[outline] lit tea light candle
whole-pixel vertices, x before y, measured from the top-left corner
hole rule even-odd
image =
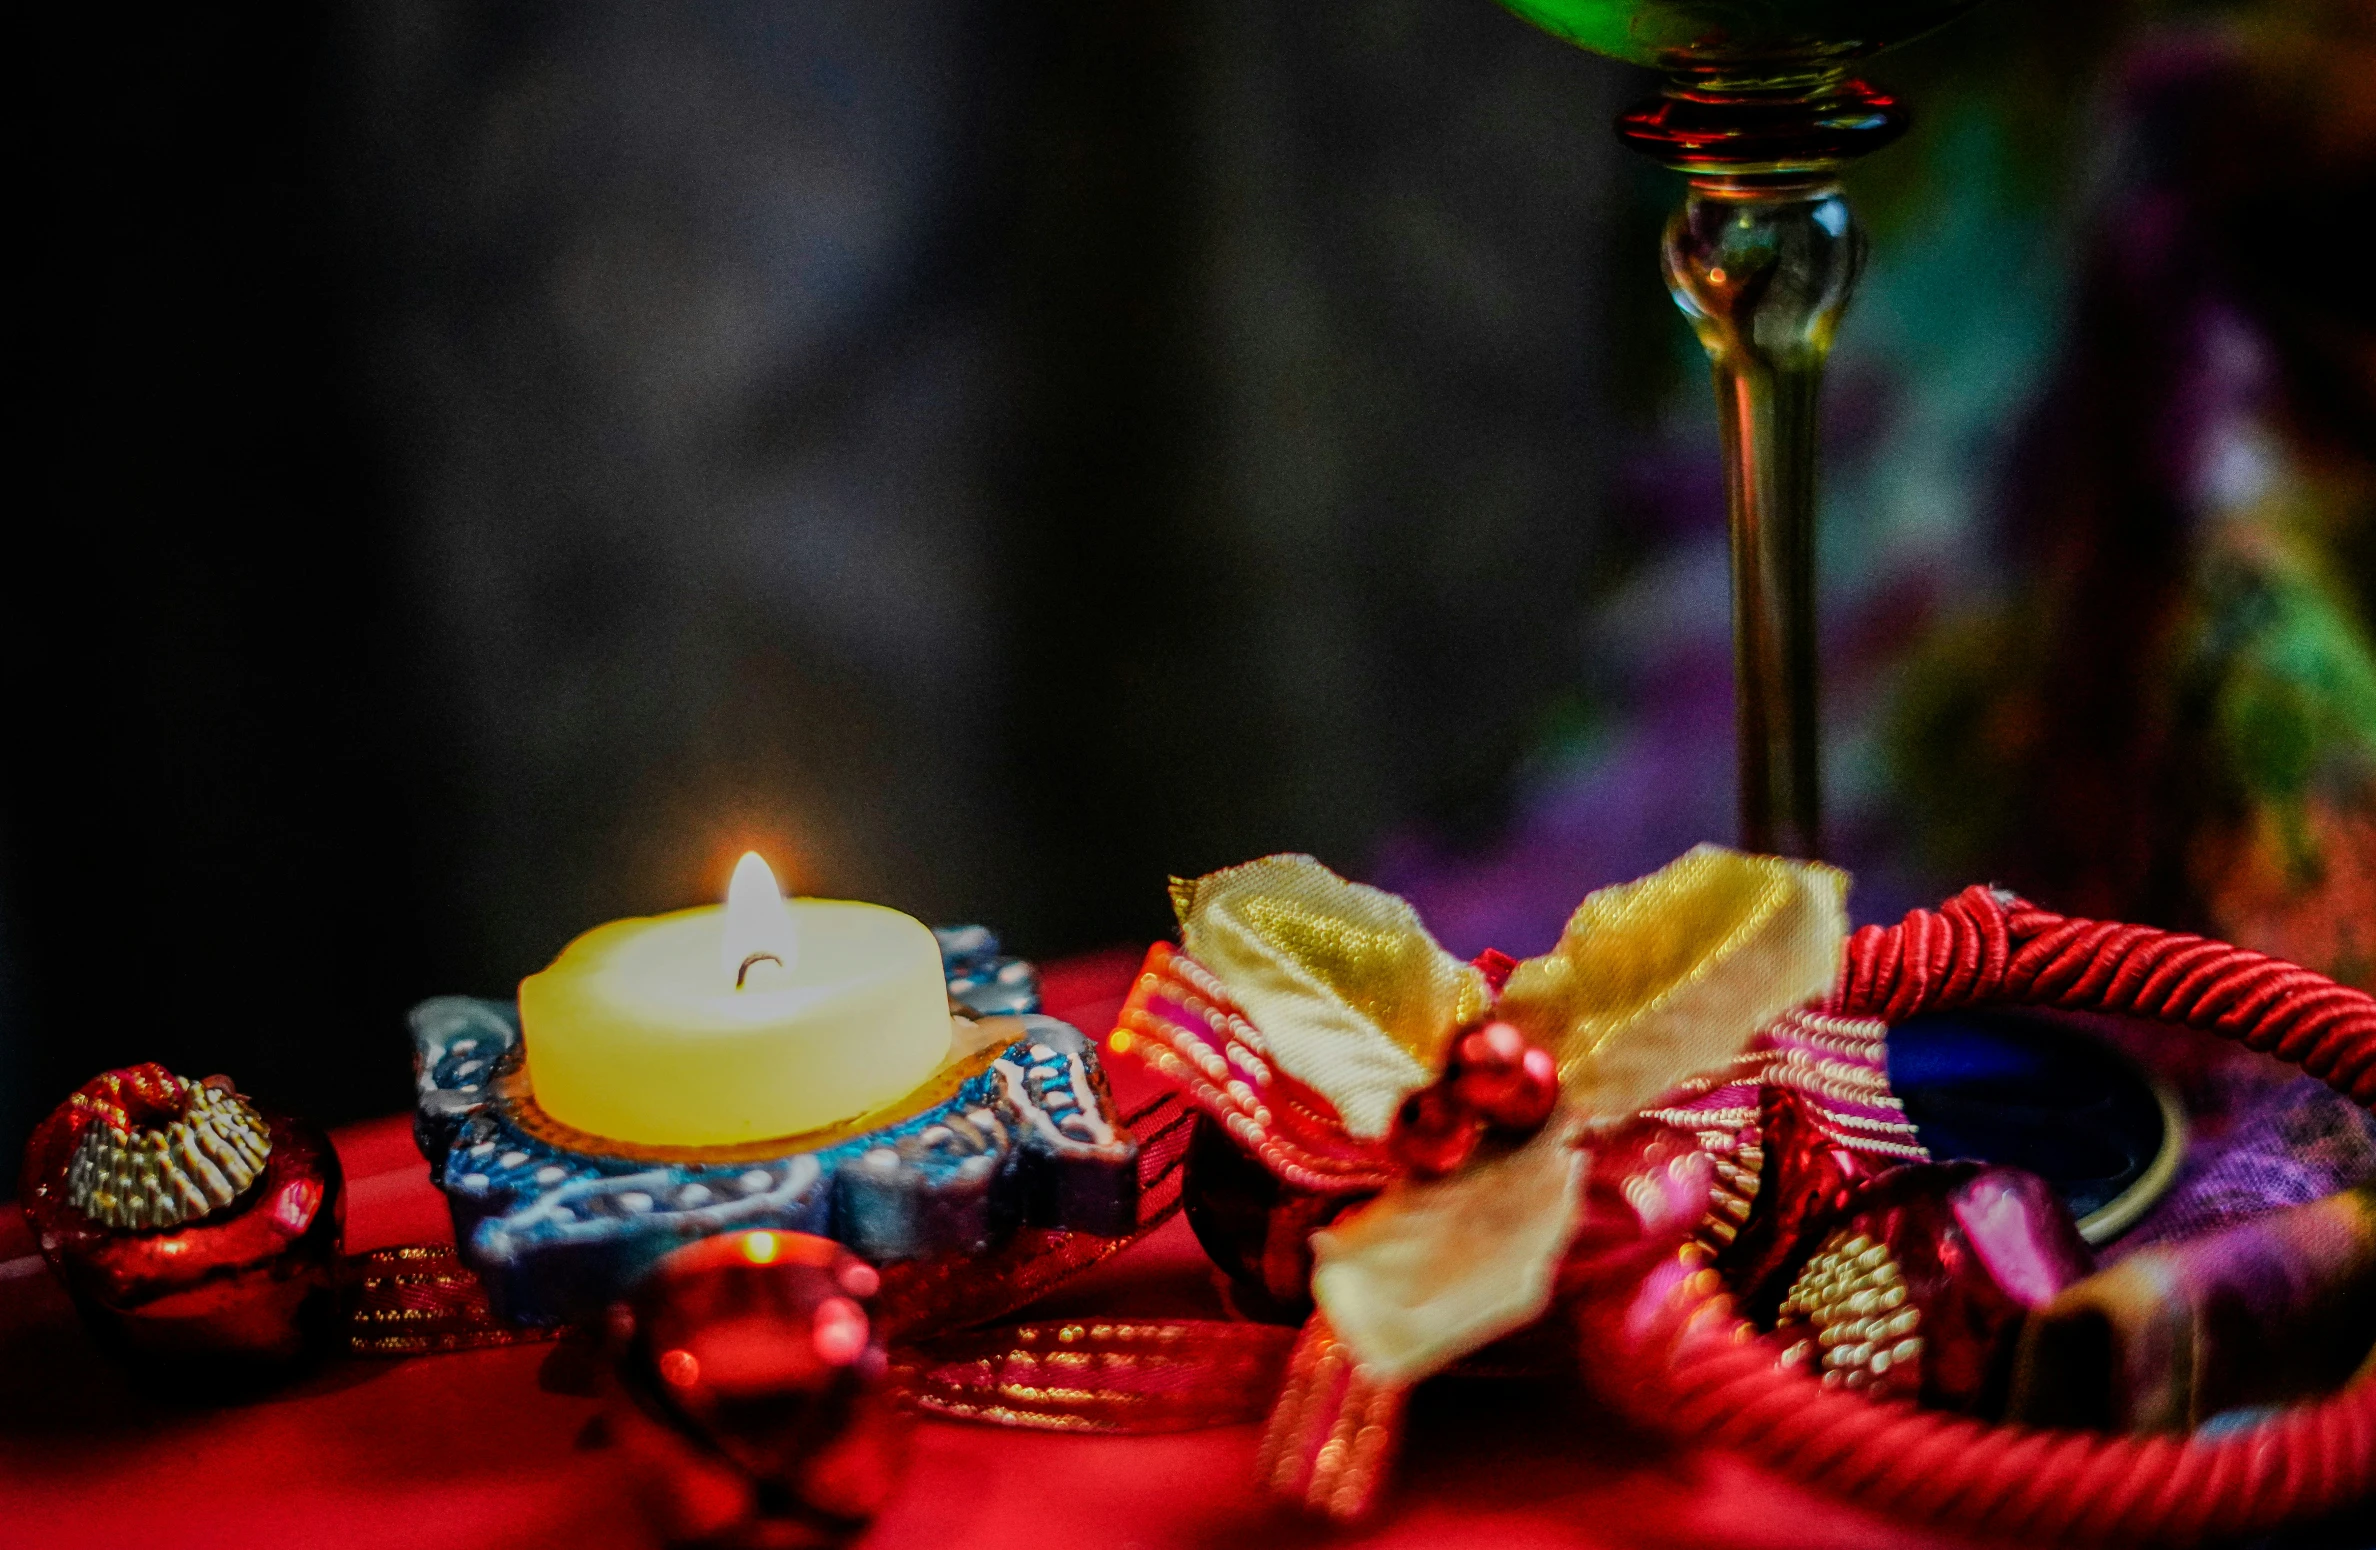
[[[518,1002],[536,1103],[555,1120],[601,1137],[655,1145],[723,1145],[797,1134],[858,1116],[917,1089],[949,1056],[953,1031],[939,949],[929,929],[907,915],[867,903],[783,898],[767,863],[751,852],[737,865],[725,904],[609,923],[574,939],[551,966],[521,982]]]

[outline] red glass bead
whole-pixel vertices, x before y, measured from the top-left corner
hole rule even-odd
[[[1417,1177],[1439,1177],[1455,1170],[1472,1155],[1483,1136],[1484,1123],[1474,1110],[1454,1097],[1446,1086],[1438,1084],[1406,1098],[1390,1130],[1387,1144],[1395,1159]]]
[[[1529,1045],[1521,1030],[1506,1022],[1492,1020],[1460,1036],[1453,1045],[1453,1068],[1463,1074],[1514,1073]]]
[[[1549,1052],[1529,1042],[1516,1026],[1496,1020],[1461,1036],[1454,1045],[1446,1079],[1454,1097],[1496,1127],[1527,1133],[1543,1125],[1556,1105],[1558,1090],[1556,1065]]]
[[[650,1489],[664,1533],[674,1538],[741,1544],[834,1545],[858,1535],[889,1499],[905,1464],[906,1425],[886,1394],[888,1359],[871,1303],[882,1282],[878,1271],[830,1240],[804,1234],[752,1230],[712,1237],[671,1253],[640,1282],[626,1309],[631,1327],[617,1360],[621,1383],[644,1417],[693,1445],[673,1451],[647,1443],[640,1451],[662,1465]]]

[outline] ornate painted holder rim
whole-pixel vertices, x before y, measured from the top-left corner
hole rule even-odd
[[[1138,1145],[1119,1118],[1093,1042],[1067,1023],[1038,1013],[1038,977],[1028,962],[1003,956],[989,932],[972,926],[938,931],[960,1037],[947,1062],[912,1093],[865,1116],[799,1135],[721,1147],[649,1146],[591,1135],[559,1122],[536,1105],[515,1003],[456,997],[433,998],[412,1011],[417,1097],[414,1136],[452,1212],[458,1256],[481,1277],[496,1313],[521,1324],[553,1324],[596,1314],[674,1247],[719,1233],[760,1228],[830,1236],[874,1263],[985,1253],[1026,1225],[1119,1237],[1138,1224]]]
[[[1817,1378],[1777,1364],[1773,1344],[1740,1315],[1712,1276],[1687,1280],[1663,1323],[1667,1345],[1623,1399],[1644,1419],[1748,1455],[1799,1479],[1897,1517],[2029,1543],[2169,1543],[2254,1534],[2365,1503],[2376,1494],[2376,1380],[2366,1378],[2244,1430],[2214,1437],[2136,1437],[1991,1424],[1825,1387]],[[2209,1031],[2298,1066],[2362,1106],[2376,1107],[2376,999],[2291,963],[2201,937],[2062,916],[1979,886],[1890,928],[1866,927],[1850,941],[1840,984],[1825,1011],[1897,1022],[1920,1012],[1994,1003],[2124,1015]]]

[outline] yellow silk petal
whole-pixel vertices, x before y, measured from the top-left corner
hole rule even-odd
[[[1492,999],[1480,973],[1439,947],[1408,903],[1390,893],[1346,881],[1309,856],[1275,855],[1172,885],[1186,952],[1226,984],[1283,1068],[1327,1097],[1354,1136],[1382,1137],[1404,1098],[1436,1079],[1448,1039],[1462,1025],[1484,1015]]]
[[[1533,1323],[1548,1308],[1558,1268],[1576,1231],[1589,1156],[1575,1145],[1581,1117],[1567,1112],[1515,1151],[1480,1159],[1441,1179],[1396,1183],[1377,1199],[1313,1237],[1313,1295],[1336,1332],[1383,1383],[1413,1383],[1495,1339]]]
[[[1551,1052],[1559,1063],[1562,1107],[1594,1117],[1627,1117],[1695,1075],[1716,1070],[1736,1056],[1765,1022],[1830,990],[1846,935],[1846,874],[1827,866],[1701,845],[1649,876],[1595,892],[1578,907],[1553,951],[1520,964],[1506,986],[1497,1012]]]

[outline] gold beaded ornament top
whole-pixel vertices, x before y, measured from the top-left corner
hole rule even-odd
[[[262,1174],[272,1147],[267,1125],[254,1108],[229,1087],[176,1079],[183,1086],[181,1115],[167,1124],[152,1126],[100,1122],[87,1128],[68,1166],[67,1191],[71,1204],[98,1225],[127,1230],[171,1228],[193,1222],[235,1202]]]
[[[1883,1394],[1912,1393],[1918,1386],[1922,1341],[1919,1309],[1909,1305],[1902,1272],[1885,1245],[1843,1227],[1825,1241],[1792,1286],[1780,1310],[1776,1331],[1788,1336],[1812,1325],[1813,1336],[1796,1340],[1782,1358],[1790,1365],[1802,1365],[1820,1353],[1820,1371],[1824,1383]]]

